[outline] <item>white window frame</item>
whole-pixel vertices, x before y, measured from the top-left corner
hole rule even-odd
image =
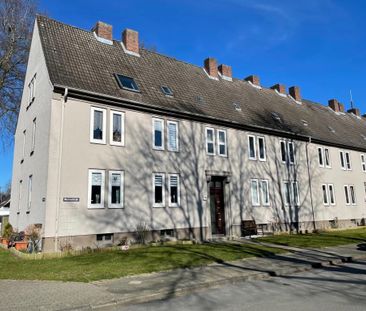
[[[112,110],[110,112],[110,135],[109,140],[110,145],[117,146],[124,146],[125,144],[125,113],[123,112]],[[114,120],[113,115],[117,115],[121,116],[121,142],[117,142],[113,140],[113,129],[114,123],[113,125]]]
[[[285,198],[284,203],[285,206],[300,206],[300,195],[299,190],[298,181],[284,181],[283,184],[283,197]],[[289,192],[289,196],[287,198],[286,194],[286,190],[287,191]],[[296,197],[294,191],[294,190],[296,186]],[[287,202],[287,200],[289,197],[290,202]]]
[[[36,122],[36,118],[34,118],[32,124],[32,137],[31,146],[31,150],[30,154],[32,155],[33,154],[35,150],[36,136],[37,125]]]
[[[23,133],[23,144],[22,153],[22,157],[21,162],[24,161],[25,156],[26,144],[26,130],[24,130]]]
[[[293,202],[294,206],[300,206],[300,197],[299,190],[298,181],[293,181],[292,184],[292,188]],[[295,198],[294,187],[295,186],[296,188],[296,194],[297,194]]]
[[[222,157],[227,157],[227,139],[226,130],[217,130],[217,138],[216,136],[217,141],[218,155]],[[220,142],[220,141],[219,137],[220,133],[224,133],[224,139],[225,139],[224,143]],[[224,145],[225,149],[225,153],[223,154],[220,153],[220,146],[223,145]]]
[[[90,124],[90,141],[91,143],[100,144],[106,144],[106,113],[107,113],[106,109],[95,107],[91,107]],[[103,127],[102,131],[103,131],[102,139],[94,139],[94,116],[94,112],[97,111],[102,112],[103,116],[102,118],[103,122]]]
[[[326,184],[322,184],[321,187],[322,187],[322,191],[323,205],[328,206],[330,205],[330,199],[328,185]],[[324,189],[325,191],[325,197],[324,196]],[[326,198],[326,203],[324,199],[325,198]]]
[[[350,205],[351,205],[350,194],[349,187],[348,185],[344,185],[344,189],[345,201],[347,206]],[[348,196],[348,201],[347,199]]]
[[[252,206],[260,206],[260,194],[259,183],[258,179],[251,179],[250,188],[251,196]],[[253,190],[252,186],[254,182],[256,185],[256,199],[253,195]]]
[[[326,168],[331,168],[331,164],[330,149],[325,147],[324,150],[324,163]],[[327,156],[328,154],[328,158]]]
[[[364,154],[360,154],[361,168],[362,172],[366,172],[366,155]]]
[[[318,154],[318,161],[319,167],[325,167],[324,151],[323,147],[319,147],[317,148]]]
[[[251,160],[256,160],[257,158],[256,141],[256,137],[253,135],[248,135],[248,158]],[[252,137],[253,143],[254,156],[252,158],[251,153],[250,140]]]
[[[292,192],[291,187],[291,182],[289,181],[284,181],[283,184],[283,189],[284,205],[286,206],[290,206],[291,204],[292,199],[291,192]]]
[[[164,142],[164,119],[158,118],[152,118],[152,135],[153,149],[156,150],[162,150],[166,149],[164,147],[165,140]],[[162,142],[161,146],[156,146],[155,139],[155,122],[160,122],[161,124],[161,128]]]
[[[109,172],[108,193],[108,208],[115,209],[120,208],[124,208],[124,171],[114,170],[110,170]],[[120,183],[121,181],[120,188],[120,203],[118,204],[112,204],[112,181],[111,179],[113,174],[119,174],[120,176]]]
[[[32,104],[35,98],[36,92],[36,73],[32,78],[28,85],[29,95],[29,100],[28,105]]]
[[[280,140],[280,152],[281,162],[283,163],[287,163],[288,159],[287,148],[287,144],[285,140]],[[284,155],[282,152],[282,143],[284,146]],[[283,154],[285,158],[283,161]]]
[[[258,155],[259,162],[260,161],[266,161],[266,144],[265,137],[263,136],[258,136],[257,139]],[[259,141],[262,140],[263,142],[263,150],[264,156],[265,157],[261,158],[260,149],[260,145]]]
[[[88,203],[87,205],[89,209],[97,209],[104,208],[104,204],[105,184],[105,170],[97,169],[89,169],[88,174]],[[91,198],[92,190],[91,192],[92,180],[92,174],[94,173],[101,173],[102,177],[101,188],[101,203],[99,204],[91,204]]]
[[[295,146],[293,142],[288,140],[287,145],[288,161],[290,165],[291,165],[295,164],[296,160],[295,151]],[[290,152],[290,145],[292,146],[293,156],[293,161],[291,161]]]
[[[260,180],[260,188],[262,204],[264,206],[270,206],[270,200],[269,185],[269,181],[264,179]],[[266,185],[267,193],[267,197],[265,198],[262,184],[265,183]],[[267,199],[269,200],[266,200]]]
[[[180,175],[175,173],[171,174],[168,174],[168,178],[169,196],[169,207],[176,207],[180,206]],[[171,200],[171,177],[173,177],[173,176],[177,177],[177,203],[172,203]],[[155,199],[155,194],[154,197]],[[155,190],[155,187],[154,188]]]
[[[153,173],[152,181],[153,189],[152,194],[153,192],[153,207],[165,207],[165,174],[163,173]],[[162,203],[156,203],[155,200],[155,176],[162,176]]]
[[[167,148],[168,146],[168,151],[177,152],[179,151],[179,122],[175,121],[168,120],[167,123],[167,143],[168,141]],[[170,124],[174,124],[176,127],[176,149],[171,148],[170,143],[169,126]]]
[[[352,170],[351,159],[351,157],[350,152],[346,151],[345,154],[345,158],[346,162],[345,160],[346,169],[348,170]],[[348,162],[347,160],[348,158]]]
[[[27,207],[27,211],[30,211],[31,209],[32,203],[32,199],[33,183],[33,175],[29,175],[28,180],[28,194]]]
[[[328,184],[329,201],[329,204],[333,206],[336,205],[336,198],[335,193],[334,184]],[[332,203],[331,196],[331,191],[333,195],[333,200],[334,200]],[[332,191],[330,190],[332,187]]]
[[[205,130],[205,138],[206,150],[206,154],[209,155],[215,155],[215,129],[210,127],[206,127]],[[213,151],[211,154],[208,150],[208,144],[211,143],[213,144]],[[212,131],[212,141],[208,141],[208,131]]]
[[[19,182],[19,186],[18,201],[17,212],[20,212],[21,203],[22,199],[23,184],[23,180],[20,180]]]
[[[356,196],[355,186],[353,185],[349,185],[349,191],[351,202],[350,200],[351,204],[352,205],[357,205],[357,201]],[[353,191],[350,190],[352,189]],[[353,192],[353,197],[352,195]]]

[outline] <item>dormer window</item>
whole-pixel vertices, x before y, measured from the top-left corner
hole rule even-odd
[[[164,95],[169,96],[173,96],[173,93],[170,87],[166,86],[161,86],[161,89],[164,94]]]
[[[116,74],[116,77],[120,87],[124,89],[125,89],[138,92],[139,90],[139,89],[136,83],[133,78],[118,74]]]

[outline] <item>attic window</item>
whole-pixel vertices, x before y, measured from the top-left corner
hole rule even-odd
[[[305,120],[301,120],[304,126],[308,126],[308,122]]]
[[[273,119],[279,122],[282,122],[281,118],[276,112],[272,112],[271,114]]]
[[[235,103],[234,101],[233,105],[236,111],[241,111],[241,108],[239,103]]]
[[[335,133],[335,130],[330,126],[328,126],[328,129],[331,131],[329,132]]]
[[[173,93],[170,87],[166,86],[161,86],[161,89],[164,94],[165,95],[169,96],[173,96]]]
[[[133,78],[118,74],[116,74],[116,77],[120,87],[124,89],[130,90],[138,92],[139,90],[139,89],[136,83]]]

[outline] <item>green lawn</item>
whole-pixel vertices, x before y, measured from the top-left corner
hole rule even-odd
[[[300,235],[300,234],[272,236],[258,239],[260,241],[290,246],[299,247],[313,247],[315,248],[328,247],[348,244],[359,243],[366,243],[366,228],[361,228],[357,229],[354,229],[335,231],[324,232],[315,234],[308,234]]]
[[[77,281],[86,282],[105,279],[121,277],[129,275],[153,272],[177,268],[181,268],[205,265],[214,262],[230,261],[249,257],[258,256],[262,257],[272,255],[279,252],[280,250],[267,247],[252,245],[246,245],[223,243],[215,244],[189,245],[147,247],[132,249],[126,252],[117,250],[105,252],[98,252],[80,255],[54,259],[30,260],[21,259],[7,251],[0,249],[0,279],[56,280],[67,281]]]

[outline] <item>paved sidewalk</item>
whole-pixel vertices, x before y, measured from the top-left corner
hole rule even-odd
[[[143,302],[159,299],[165,299],[212,287],[233,283],[245,280],[260,279],[276,276],[285,275],[333,264],[334,265],[366,257],[366,244],[341,246],[333,248],[313,249],[303,249],[280,246],[289,252],[271,257],[263,258],[252,258],[239,261],[212,264],[208,266],[189,269],[182,269],[123,278],[89,283],[42,281],[10,281],[6,280],[0,281],[0,310],[81,310],[104,309],[118,305]],[[254,241],[239,240],[234,243],[258,243]],[[273,247],[277,245],[267,244]]]

